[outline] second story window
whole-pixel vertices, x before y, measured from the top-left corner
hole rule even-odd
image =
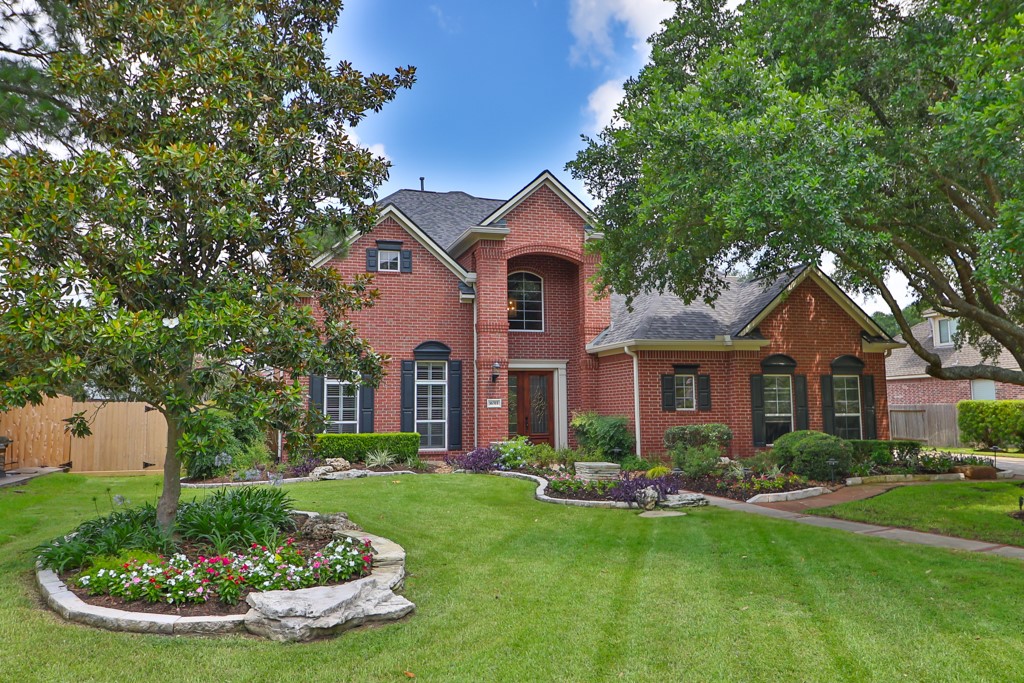
[[[944,346],[953,344],[953,339],[957,331],[958,324],[957,320],[944,318],[937,321],[938,333],[938,345]]]
[[[515,331],[543,331],[543,283],[540,277],[531,273],[523,272],[516,272],[508,276],[508,311],[509,329]]]
[[[378,249],[378,263],[377,270],[383,272],[399,272],[400,268],[400,250]]]

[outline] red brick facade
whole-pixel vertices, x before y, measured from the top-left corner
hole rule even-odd
[[[954,404],[962,400],[972,400],[971,380],[944,380],[929,377],[925,378],[890,378],[887,383],[887,391],[891,405]],[[996,382],[996,400],[1024,400],[1024,386]]]
[[[413,349],[427,341],[441,342],[452,349],[450,359],[462,361],[462,451],[503,439],[508,436],[508,371],[522,367],[555,369],[558,421],[556,445],[573,444],[566,424],[574,412],[588,410],[634,417],[634,360],[621,349],[599,356],[585,347],[611,323],[610,299],[595,297],[590,283],[597,266],[597,256],[585,251],[586,221],[551,183],[541,183],[503,216],[508,235],[485,235],[456,256],[463,276],[475,289],[475,301],[460,299],[460,276],[415,237],[416,227],[407,229],[388,213],[371,233],[358,238],[345,255],[329,262],[346,277],[366,272],[366,250],[375,247],[378,240],[402,241],[402,248],[412,250],[412,272],[376,274],[375,284],[381,295],[376,307],[352,315],[359,332],[377,351],[392,356],[386,375],[375,395],[374,432],[401,430],[401,360],[413,360]],[[787,354],[797,362],[796,374],[807,375],[810,428],[823,428],[819,376],[830,373],[830,363],[839,356],[854,355],[865,363],[864,373],[875,376],[878,437],[888,436],[883,354],[862,351],[860,325],[809,278],[789,294],[760,325],[760,332],[769,342],[762,350],[638,351],[642,452],[646,458],[660,455],[665,428],[676,424],[725,422],[735,430],[734,455],[753,453],[750,376],[761,372],[760,361],[771,354]],[[673,364],[696,364],[711,377],[711,410],[702,412],[662,411],[660,376],[671,373]],[[521,270],[543,279],[544,329],[538,332],[509,331],[507,275]],[[501,408],[488,407],[488,400],[502,400]]]

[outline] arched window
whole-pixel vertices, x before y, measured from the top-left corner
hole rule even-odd
[[[508,280],[508,311],[509,329],[515,331],[543,331],[543,282],[539,276],[526,272],[516,272],[509,275]]]

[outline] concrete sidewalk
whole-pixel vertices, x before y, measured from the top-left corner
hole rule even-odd
[[[765,505],[751,504],[730,499],[705,495],[710,504],[721,508],[792,521],[798,523],[844,531],[867,536],[875,536],[902,542],[950,549],[970,551],[1024,560],[1024,548],[922,532],[899,528],[874,525],[826,517],[806,515],[799,512],[786,509],[779,509],[779,504],[769,504]],[[831,494],[820,498],[829,498],[837,494]],[[870,495],[876,495],[884,491],[878,491]],[[864,495],[854,499],[871,497]],[[821,505],[813,507],[825,507]]]

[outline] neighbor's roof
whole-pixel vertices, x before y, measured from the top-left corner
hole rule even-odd
[[[626,296],[611,294],[611,325],[591,342],[591,346],[603,346],[635,340],[678,340],[689,341],[712,340],[728,335],[734,337],[805,270],[801,267],[787,272],[766,286],[763,281],[747,280],[734,277],[725,277],[728,285],[711,307],[700,299],[688,304],[672,293],[644,293],[635,298],[631,310],[626,306]]]
[[[443,249],[448,251],[456,240],[469,228],[476,226],[504,204],[507,200],[488,199],[476,197],[460,191],[442,192],[423,191],[403,189],[395,192],[378,201],[378,206],[382,208],[392,205],[411,220]]]
[[[936,346],[933,337],[933,329],[931,320],[927,320],[912,327],[911,332],[927,351],[937,353],[944,367],[968,366],[987,364],[1013,370],[1020,370],[1019,365],[1008,351],[1004,350],[997,359],[985,361],[976,347],[965,345],[959,349],[954,346]],[[902,377],[926,377],[926,363],[910,347],[894,350],[886,360],[886,379],[898,379]],[[895,338],[902,342],[901,335]]]

